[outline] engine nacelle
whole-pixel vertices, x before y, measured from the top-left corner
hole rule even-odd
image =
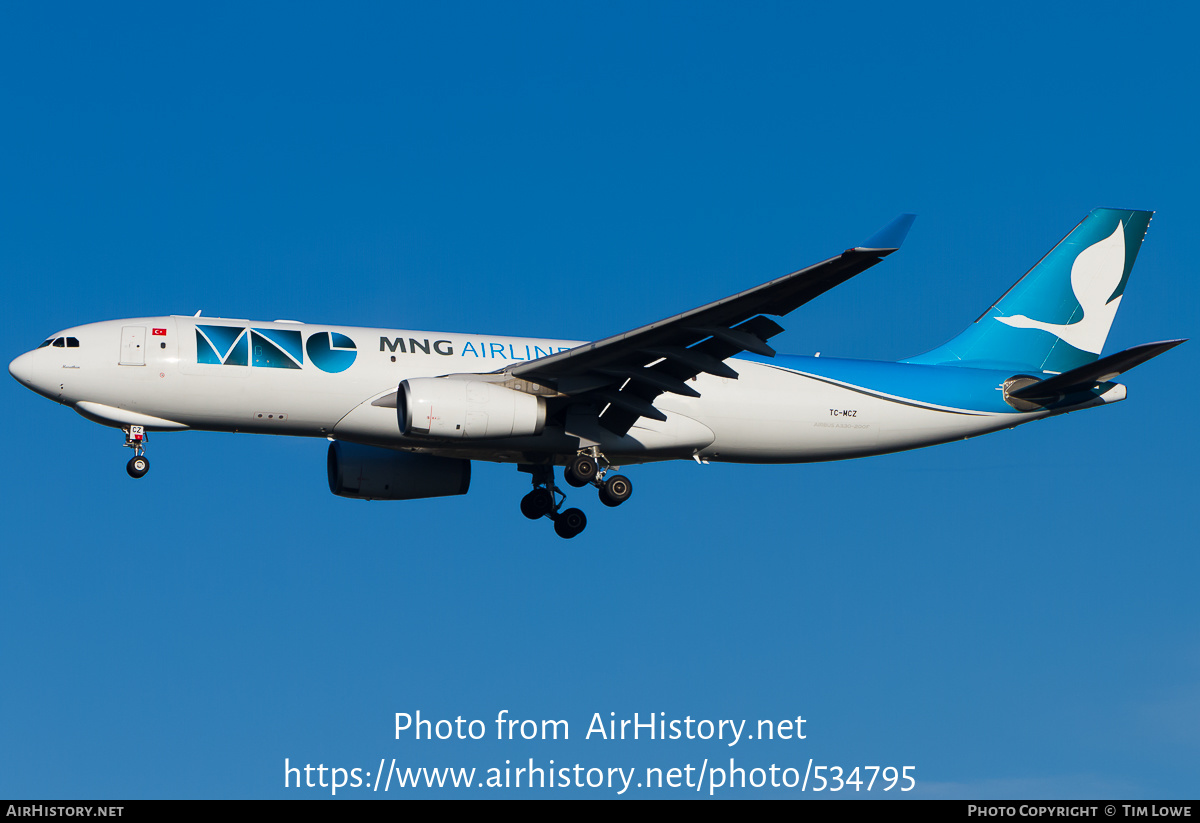
[[[417,378],[402,381],[397,394],[397,412],[400,431],[403,435],[450,439],[486,439],[538,435],[544,430],[546,416],[546,403],[543,397],[516,391],[492,383],[451,378]]]
[[[402,500],[461,495],[468,491],[470,482],[470,461],[466,460],[411,453],[336,441],[330,444],[327,457],[329,489],[335,495],[351,498],[372,500]]]

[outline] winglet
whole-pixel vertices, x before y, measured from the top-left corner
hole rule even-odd
[[[915,214],[905,213],[899,215],[856,248],[860,250],[895,250],[900,248],[916,218]]]

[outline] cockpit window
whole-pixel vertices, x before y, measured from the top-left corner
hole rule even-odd
[[[38,348],[41,348],[46,347],[51,345],[53,341],[53,339],[47,339],[38,346]]]
[[[52,344],[55,347],[65,347],[65,338],[55,338]]]
[[[78,339],[73,337],[67,337],[66,340],[66,347],[79,347],[80,344]]]

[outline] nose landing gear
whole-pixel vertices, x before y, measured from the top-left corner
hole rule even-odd
[[[127,462],[126,470],[130,477],[137,479],[141,478],[148,472],[150,465],[148,459],[145,455],[145,444],[148,438],[143,426],[137,425],[131,425],[123,430],[125,434],[125,446],[134,449],[134,456]]]
[[[128,461],[126,466],[126,470],[130,477],[137,479],[142,477],[148,472],[149,466],[149,460],[143,455],[136,455]]]

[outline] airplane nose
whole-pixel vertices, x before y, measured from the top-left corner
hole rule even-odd
[[[9,365],[9,372],[13,377],[26,386],[32,387],[33,373],[32,352],[26,352],[13,360]]]
[[[28,389],[56,402],[63,402],[62,386],[58,374],[58,366],[52,356],[48,361],[45,353],[34,350],[20,355],[9,364],[9,373]]]

